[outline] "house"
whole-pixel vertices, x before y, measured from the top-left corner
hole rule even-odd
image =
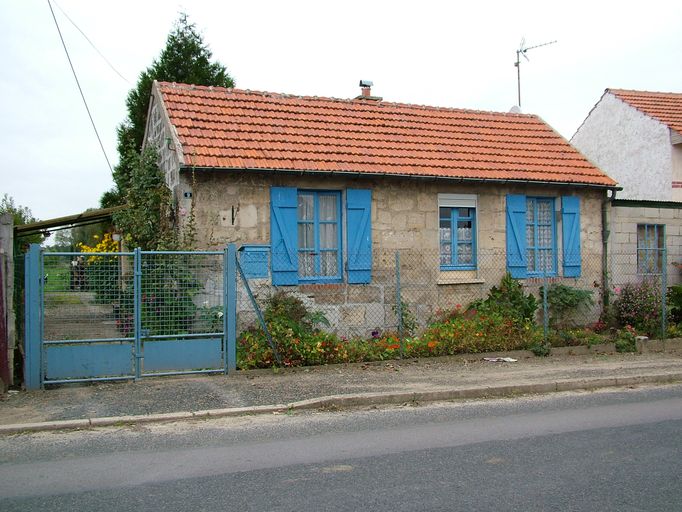
[[[426,320],[435,310],[481,297],[508,272],[533,287],[547,277],[590,288],[602,278],[602,203],[615,183],[537,116],[389,103],[373,95],[367,85],[355,99],[333,99],[167,83],[154,83],[148,119],[147,140],[160,148],[160,163],[181,215],[193,209],[200,248],[219,248],[229,241],[243,245],[242,264],[263,290],[278,285],[299,293],[328,315],[333,324],[362,331],[393,323],[396,300],[395,252],[399,250],[403,297]]]
[[[609,228],[611,232],[609,240],[610,269],[615,284],[636,280],[644,276],[667,274],[668,284],[680,283],[680,273],[671,264],[682,260],[682,94],[611,89],[607,89],[572,138],[571,143],[607,174],[617,180],[621,187],[611,204]]]

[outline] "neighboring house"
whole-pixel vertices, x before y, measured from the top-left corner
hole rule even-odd
[[[590,288],[602,279],[602,203],[615,183],[535,115],[486,112],[390,103],[371,95],[368,87],[355,99],[343,100],[166,83],[154,83],[146,137],[160,148],[160,163],[182,216],[193,208],[200,247],[219,248],[229,241],[244,245],[241,263],[264,287],[283,286],[306,295],[336,324],[363,331],[390,317],[395,299],[394,254],[400,249],[405,280],[416,279],[432,292],[427,298],[419,289],[403,295],[424,319],[441,307],[450,307],[482,296],[508,272],[530,285],[538,277],[566,278],[566,283]]]
[[[682,259],[682,94],[611,89],[607,89],[571,140],[572,144],[605,172],[616,180],[622,188],[611,203],[609,246],[612,280],[617,284],[650,275],[662,275],[666,269],[669,284],[681,281],[679,273],[671,264]]]

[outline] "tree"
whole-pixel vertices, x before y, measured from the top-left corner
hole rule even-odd
[[[144,141],[144,133],[152,85],[154,80],[186,83],[209,86],[234,87],[234,81],[223,64],[211,62],[212,54],[194,24],[189,22],[188,17],[185,13],[181,13],[167,39],[165,47],[158,58],[144,71],[140,74],[136,87],[129,92],[126,102],[128,113],[126,120],[117,128],[119,162],[113,172],[115,187],[103,195],[100,202],[103,208],[126,203],[133,170],[139,161],[141,149]]]
[[[0,201],[0,214],[10,213],[13,217],[13,222],[14,226],[32,223],[37,221],[28,207],[17,205],[12,197],[5,193]],[[43,239],[43,236],[39,234],[36,234],[22,237],[20,241],[15,237],[15,248],[24,245],[32,243],[41,243]]]

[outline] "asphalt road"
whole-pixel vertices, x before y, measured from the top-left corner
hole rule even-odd
[[[297,510],[449,510],[682,511],[682,386],[663,387],[438,404],[424,406],[226,419],[131,428],[126,427],[67,433],[46,433],[0,438],[0,511],[183,510],[233,510],[238,511]]]

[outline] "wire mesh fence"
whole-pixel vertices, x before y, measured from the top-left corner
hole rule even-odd
[[[214,253],[188,253],[184,254],[166,253],[141,253],[141,276],[140,303],[141,325],[144,335],[167,335],[209,333],[223,333],[223,275],[224,261],[222,252]]]
[[[87,255],[76,253],[70,254],[45,252],[43,260],[43,300],[44,304],[43,329],[43,337],[47,340],[68,340],[126,338],[132,336],[127,326],[127,313],[133,309],[132,282],[132,254],[91,253]]]
[[[43,336],[45,340],[69,340],[130,338],[134,337],[137,292],[139,304],[140,327],[143,336],[171,335],[205,333],[223,333],[223,252],[182,254],[141,252],[139,264],[140,285],[136,293],[134,284],[135,268],[135,253],[44,253],[43,266],[43,295],[44,307]]]
[[[316,264],[307,258],[305,273],[296,273],[296,265],[290,266],[288,286],[274,286],[281,261],[293,262],[294,258],[282,253],[268,256],[272,273],[265,272],[247,279],[253,298],[240,286],[238,297],[239,331],[256,323],[256,307],[272,314],[272,298],[278,291],[299,299],[308,312],[316,312],[327,320],[318,327],[343,337],[376,337],[377,333],[394,332],[401,338],[419,336],[433,324],[456,310],[471,310],[491,296],[491,291],[499,290],[508,269],[505,250],[477,250],[475,257],[456,267],[437,250],[374,251],[371,260],[353,262],[357,268],[367,269],[366,283],[352,283],[350,261],[343,267]],[[544,340],[554,337],[553,343],[571,343],[570,336],[584,336],[576,331],[605,331],[633,326],[642,334],[653,336],[665,335],[670,306],[667,295],[669,265],[664,250],[647,250],[646,254],[610,254],[605,264],[602,254],[582,254],[578,273],[571,271],[576,277],[563,277],[566,268],[560,254],[550,253],[535,261],[528,259],[524,277],[519,279],[524,293],[534,299],[532,322],[541,329]],[[632,299],[633,289],[650,310],[645,321],[634,313],[642,310],[642,305],[628,317],[624,303]]]

